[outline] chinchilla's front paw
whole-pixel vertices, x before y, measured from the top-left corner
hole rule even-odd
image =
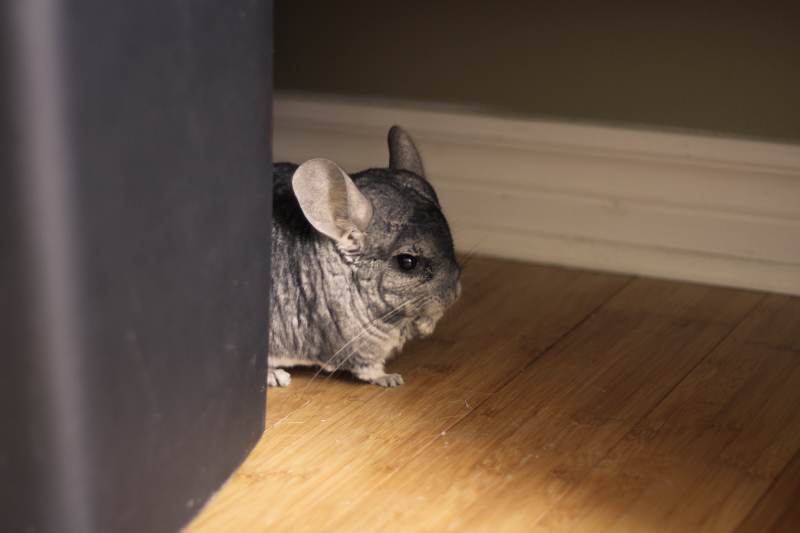
[[[291,382],[291,375],[287,371],[278,368],[274,369],[268,369],[267,383],[268,387],[284,387],[288,386]]]
[[[376,385],[383,387],[395,387],[405,384],[401,375],[397,373],[391,374],[385,374],[377,377],[370,380],[370,382]]]
[[[351,369],[351,372],[358,378],[364,381],[383,387],[396,387],[404,384],[401,374],[385,374],[383,362],[374,364],[359,366]]]

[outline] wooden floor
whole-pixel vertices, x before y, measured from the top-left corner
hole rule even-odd
[[[189,528],[189,532],[248,531],[677,531],[800,532],[800,299],[736,290],[547,267],[477,258],[465,270],[463,296],[432,338],[409,347],[389,368],[403,374],[406,384],[398,389],[383,389],[341,378],[297,372],[289,389],[269,390],[267,430],[260,444]]]

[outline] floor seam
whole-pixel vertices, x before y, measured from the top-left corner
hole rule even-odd
[[[790,459],[786,462],[776,476],[772,479],[767,487],[758,498],[753,505],[735,527],[733,531],[737,533],[741,531],[741,527],[746,523],[755,512],[758,507],[767,497],[783,476],[796,462],[800,462],[800,449],[794,451],[794,453]],[[781,519],[789,510],[787,507],[780,515],[775,522],[779,523]]]
[[[640,277],[634,276],[620,288],[592,309],[582,318],[551,342],[529,361],[523,365],[512,375],[500,384],[490,395],[476,403],[476,405],[462,417],[452,423],[445,431],[448,431],[454,428],[487,401],[493,395],[500,393],[514,381],[537,363],[565,339],[589,320],[612,300],[625,290],[630,285]]]
[[[605,453],[595,461],[580,480],[586,479],[593,472],[595,468],[607,458],[620,442],[622,442],[634,427],[653,413],[657,407],[663,403],[687,378],[690,375],[734,333],[741,325],[746,320],[759,308],[766,298],[767,294],[762,294],[761,298],[734,324],[730,328],[687,372],[654,403],[652,407],[644,412],[635,422],[631,424],[631,428],[627,431],[609,447]],[[556,504],[564,498],[574,490],[576,486],[572,486],[559,497],[555,502]],[[537,524],[544,514],[535,520]]]
[[[590,319],[629,286],[639,279],[639,276],[632,276],[628,281],[592,309],[583,317],[539,352],[533,359],[524,365],[508,379],[500,384],[491,395],[497,394],[510,384],[577,329]],[[492,396],[488,396],[476,403],[469,411],[446,427],[429,441],[423,445],[400,466],[387,474],[379,482],[375,484],[375,488],[385,485],[398,471],[415,460],[419,456],[439,438],[457,426],[471,415]]]
[[[593,308],[582,318],[555,339],[510,377],[500,384],[492,393],[492,395],[498,394],[520,376],[533,366],[571,334],[579,328],[640,277],[634,276],[622,286]],[[492,396],[488,396],[475,404],[468,412],[445,428],[445,432],[450,431],[472,414]],[[412,457],[405,464],[410,463],[441,435],[437,435],[431,442],[419,448],[416,454]]]

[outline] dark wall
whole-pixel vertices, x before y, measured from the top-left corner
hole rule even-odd
[[[800,2],[550,2],[515,0],[491,2],[449,0],[397,2],[278,0],[276,7],[276,89],[455,103],[502,113],[551,116],[569,119],[627,123],[669,128],[685,128],[745,136],[800,140],[800,29]]]

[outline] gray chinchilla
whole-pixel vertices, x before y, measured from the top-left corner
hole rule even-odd
[[[425,178],[420,156],[410,136],[396,125],[389,132],[390,167],[370,169],[349,176],[331,160],[312,159],[299,166],[288,163],[274,164],[274,206],[272,240],[272,280],[268,386],[287,386],[291,375],[280,367],[314,365],[329,371],[345,369],[362,380],[382,386],[396,386],[403,383],[400,374],[385,374],[384,363],[411,339],[430,335],[439,319],[460,294],[460,268],[455,257],[451,233],[431,184]]]

